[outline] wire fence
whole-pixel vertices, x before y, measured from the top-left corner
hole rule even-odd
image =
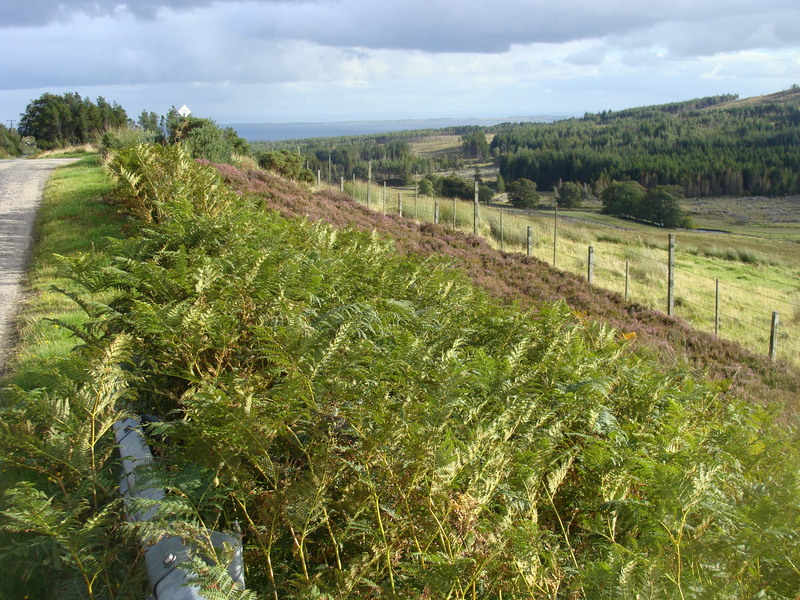
[[[618,293],[625,299],[679,317],[699,329],[736,342],[752,351],[800,365],[800,284],[790,285],[751,268],[745,277],[740,274],[741,264],[719,259],[706,258],[707,265],[720,272],[720,276],[711,276],[699,266],[696,252],[682,251],[678,235],[672,260],[675,266],[670,275],[669,239],[665,233],[663,246],[650,243],[635,243],[625,239],[611,226],[606,234],[589,231],[555,211],[549,214],[528,212],[482,204],[476,212],[474,202],[448,198],[432,198],[418,195],[414,190],[391,188],[373,183],[354,180],[340,183],[338,189],[348,192],[356,200],[374,210],[401,215],[419,222],[433,222],[470,232],[476,232],[504,251],[524,253],[549,263],[556,267],[591,279],[593,285]],[[602,228],[601,224],[591,223],[593,229]],[[670,295],[670,276],[673,282],[673,291]]]

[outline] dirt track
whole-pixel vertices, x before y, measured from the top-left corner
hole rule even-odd
[[[73,161],[73,159],[45,159],[37,160],[14,159],[0,161],[0,371],[2,371],[12,338],[13,323],[20,286],[26,268],[34,220],[46,182],[56,167]]]

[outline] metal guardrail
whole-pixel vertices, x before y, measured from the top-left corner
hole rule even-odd
[[[187,560],[192,546],[179,536],[166,536],[153,543],[142,539],[145,561],[153,597],[157,600],[201,600],[202,596],[198,587],[191,585],[191,574],[177,566]],[[116,422],[113,426],[122,462],[122,476],[120,482],[120,492],[126,505],[130,505],[129,498],[143,498],[157,501],[165,499],[166,493],[162,488],[138,488],[136,484],[137,468],[153,461],[153,456],[141,432],[142,424],[139,419],[127,418]],[[212,545],[218,549],[229,543],[235,550],[234,557],[227,571],[234,582],[244,589],[244,564],[242,554],[242,541],[230,535],[212,530],[209,534]],[[145,511],[135,512],[128,511],[128,522],[150,521],[157,512],[158,504]]]

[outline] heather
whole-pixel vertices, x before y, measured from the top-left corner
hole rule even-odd
[[[465,270],[475,283],[503,302],[532,310],[541,304],[563,300],[574,310],[590,318],[599,320],[630,336],[635,335],[637,351],[652,355],[669,368],[688,363],[712,380],[755,402],[776,402],[789,418],[796,412],[800,387],[800,370],[782,361],[775,363],[734,343],[695,329],[682,320],[624,300],[621,295],[588,285],[584,278],[552,268],[542,261],[516,253],[505,253],[492,248],[482,238],[452,230],[446,226],[423,223],[375,212],[353,201],[348,195],[328,190],[314,193],[267,173],[252,173],[248,183],[241,182],[242,173],[237,171],[238,175],[230,180],[237,188],[256,195],[265,207],[277,210],[288,217],[321,220],[338,228],[351,227],[376,233],[393,240],[398,252],[425,255],[435,254],[452,258],[454,265]]]
[[[78,291],[69,293],[86,312],[86,324],[70,325],[80,343],[57,374],[42,375],[39,387],[18,385],[6,389],[1,436],[5,463],[40,476],[9,491],[3,523],[26,542],[48,548],[55,581],[72,577],[84,597],[122,597],[114,572],[103,569],[111,549],[98,542],[122,510],[111,501],[114,464],[106,428],[120,410],[163,416],[152,440],[158,454],[148,476],[171,492],[157,519],[145,532],[126,529],[132,537],[176,532],[196,541],[200,555],[204,528],[243,531],[248,588],[266,598],[794,598],[800,590],[798,530],[800,499],[796,469],[799,446],[794,427],[777,425],[772,411],[697,380],[688,368],[673,369],[638,353],[623,331],[598,322],[562,300],[520,302],[509,277],[506,294],[476,286],[470,263],[538,265],[491,251],[478,239],[371,214],[342,195],[317,196],[264,173],[242,180],[240,194],[229,191],[213,168],[186,160],[181,149],[142,146],[120,151],[108,167],[118,183],[116,203],[139,220],[130,224],[130,235],[100,250],[64,260]],[[209,597],[243,597],[214,576],[218,557],[206,551]],[[73,529],[85,538],[49,535]],[[417,228],[404,247],[401,234]]]

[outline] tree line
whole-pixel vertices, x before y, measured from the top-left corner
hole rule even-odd
[[[21,117],[18,129],[19,135],[34,137],[39,149],[47,150],[72,145],[81,145],[95,141],[97,133],[118,127],[128,126],[130,121],[125,110],[115,102],[110,103],[101,96],[94,103],[88,98],[81,98],[80,94],[74,92],[61,95],[46,93],[29,103]]]
[[[337,181],[340,177],[366,179],[371,175],[375,181],[386,181],[393,185],[409,185],[414,182],[416,175],[420,175],[460,169],[465,165],[464,157],[489,157],[490,153],[483,126],[467,126],[414,130],[365,135],[278,141],[274,142],[255,142],[252,146],[256,152],[270,152],[286,150],[293,150],[302,155],[307,168],[314,172],[320,171],[323,178]],[[459,152],[427,157],[418,156],[413,152],[411,143],[429,137],[443,135],[461,135],[463,154]]]
[[[728,195],[780,195],[800,192],[800,173],[795,166],[800,163],[800,107],[779,103],[727,107],[722,104],[734,96],[720,96],[686,102],[614,112],[607,111],[548,124],[532,123],[518,124],[496,133],[491,145],[492,154],[498,159],[501,174],[510,183],[522,177],[536,182],[541,189],[552,189],[560,179],[590,184],[598,195],[613,181],[635,181],[648,188],[660,185],[678,185],[687,196]]]

